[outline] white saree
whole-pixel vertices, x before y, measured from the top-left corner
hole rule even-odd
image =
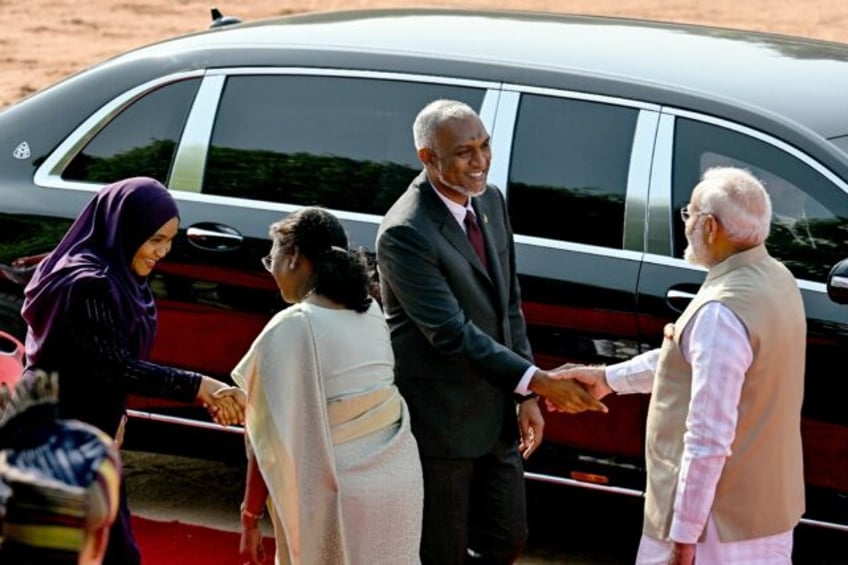
[[[279,313],[268,323],[233,372],[233,380],[248,393],[246,434],[269,490],[269,507],[275,532],[277,564],[338,565],[419,563],[419,549],[423,503],[423,487],[417,446],[410,430],[407,406],[393,384],[393,358],[388,331],[378,306],[373,304],[367,313],[328,309],[302,302]]]

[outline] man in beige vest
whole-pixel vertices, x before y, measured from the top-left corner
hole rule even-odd
[[[674,324],[666,325],[662,347],[613,366],[573,369],[568,375],[585,384],[598,399],[610,393],[652,393],[647,421],[646,440],[647,487],[643,532],[636,563],[641,564],[692,564],[697,556],[697,564],[791,564],[792,532],[805,508],[800,425],[806,342],[806,320],[800,292],[791,273],[780,263],[769,256],[764,246],[771,222],[771,203],[761,183],[746,171],[733,168],[709,169],[692,192],[690,203],[681,210],[688,244],[684,259],[709,270],[699,292]]]

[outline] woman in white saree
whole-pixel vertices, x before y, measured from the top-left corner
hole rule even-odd
[[[271,226],[272,250],[263,262],[274,277],[285,300],[292,305],[270,320],[233,372],[233,380],[247,392],[246,435],[248,446],[248,465],[242,513],[241,555],[243,563],[264,563],[259,520],[267,507],[274,527],[277,564],[332,565],[418,564],[423,502],[423,487],[417,446],[410,430],[407,405],[393,384],[394,360],[388,331],[381,310],[369,294],[369,279],[363,254],[349,251],[347,238],[337,218],[320,208],[305,208]]]

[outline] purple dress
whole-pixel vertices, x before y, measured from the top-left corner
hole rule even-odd
[[[146,277],[140,277],[131,270],[131,262],[138,248],[171,218],[178,217],[177,205],[166,188],[152,178],[136,177],[116,182],[101,189],[83,210],[58,245],[39,265],[26,289],[22,314],[27,323],[25,379],[35,369],[59,372],[59,417],[77,419],[94,425],[114,437],[126,408],[127,394],[166,398],[181,401],[194,401],[202,378],[199,374],[148,362],[156,330],[156,306]],[[141,560],[130,528],[129,515],[122,481],[120,513],[111,531],[105,563],[134,564]]]

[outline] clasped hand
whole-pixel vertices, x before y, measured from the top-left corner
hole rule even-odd
[[[608,412],[607,406],[598,400],[608,393],[602,393],[598,372],[605,386],[606,382],[603,376],[603,369],[568,364],[549,371],[537,371],[531,381],[530,388],[545,399],[546,405],[549,410],[574,414],[586,411],[593,411]]]
[[[243,390],[234,386],[228,386],[221,382],[208,377],[204,377],[198,392],[198,399],[207,410],[215,423],[226,426],[235,425],[243,425],[245,420],[246,396]]]
[[[613,392],[607,382],[604,368],[572,364],[566,364],[548,372],[549,378],[554,381],[571,383],[575,387],[582,391],[593,399],[594,403],[588,408],[579,409],[586,398],[578,395],[577,401],[567,396],[564,403],[556,396],[545,396],[547,410],[574,413],[586,410],[594,410],[608,412],[607,407],[599,400]]]

